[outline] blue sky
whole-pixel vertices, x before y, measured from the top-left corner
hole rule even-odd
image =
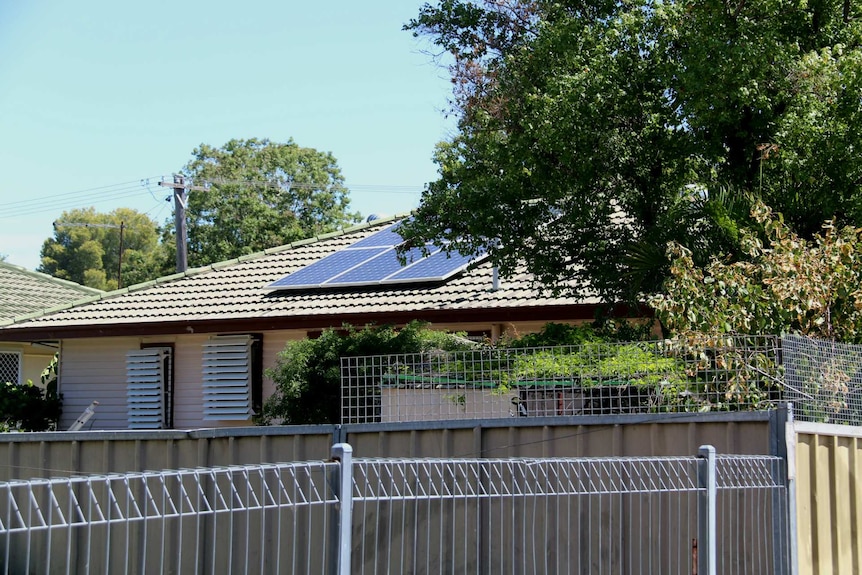
[[[455,124],[444,115],[450,85],[445,71],[430,60],[428,44],[400,28],[420,11],[421,0],[383,0],[314,2],[247,0],[243,2],[155,0],[144,2],[35,0],[0,2],[0,253],[11,263],[35,270],[42,242],[53,235],[52,224],[66,210],[91,206],[104,213],[123,206],[138,209],[162,224],[172,214],[167,191],[155,182],[181,168],[201,142],[219,147],[232,138],[261,137],[333,152],[351,191],[352,207],[365,215],[401,213],[417,206],[423,185],[437,176],[431,157],[435,143],[450,136]]]

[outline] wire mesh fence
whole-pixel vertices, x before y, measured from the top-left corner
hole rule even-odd
[[[471,351],[349,357],[342,358],[342,423],[360,423],[458,419],[579,415],[769,409],[780,399],[779,339],[767,336],[730,336],[682,341],[674,340],[616,343],[592,343],[583,345],[540,348],[479,349]]]
[[[0,551],[6,573],[430,573],[693,573],[710,541],[714,542],[717,573],[787,573],[786,532],[786,491],[780,458],[721,456],[710,463],[701,457],[510,459],[362,459],[5,483],[0,484]],[[717,513],[716,530],[704,532],[704,498],[713,496]],[[715,482],[711,490],[703,479],[708,465],[713,465]]]
[[[794,403],[794,417],[798,420],[840,424],[862,425],[862,346],[795,336],[785,336],[782,341],[785,382],[785,398]]]

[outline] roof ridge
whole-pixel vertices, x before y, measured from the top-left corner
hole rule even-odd
[[[0,267],[4,267],[34,277],[62,285],[83,292],[87,292],[94,295],[106,293],[104,291],[77,283],[76,282],[56,277],[49,274],[32,270],[4,261],[0,261]]]
[[[96,290],[94,295],[65,304],[55,306],[5,320],[0,320],[0,326],[6,326],[34,319],[45,315],[70,309],[79,306],[133,292],[185,278],[216,270],[277,253],[281,253],[302,246],[309,245],[363,230],[371,227],[389,223],[406,217],[410,214],[397,214],[365,222],[324,234],[318,235],[261,251],[199,267],[189,269],[184,272],[179,272],[107,292]],[[1,261],[0,264],[14,267],[18,267]],[[48,276],[48,278],[60,281],[68,281]],[[95,289],[80,285],[90,291]],[[29,272],[36,274],[40,272]]]

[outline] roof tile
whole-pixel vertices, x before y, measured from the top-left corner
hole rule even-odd
[[[16,317],[29,315],[49,309],[98,296],[101,291],[37,272],[30,271],[24,268],[0,261],[0,325]]]
[[[503,279],[498,290],[492,290],[493,267],[487,261],[442,283],[430,284],[404,284],[347,288],[271,291],[263,289],[281,277],[361,239],[391,223],[390,219],[376,221],[317,239],[303,241],[180,274],[176,274],[104,295],[100,300],[22,321],[19,317],[13,327],[56,327],[104,324],[145,323],[210,319],[238,319],[287,317],[294,315],[327,315],[491,308],[516,308],[539,305],[571,305],[597,302],[594,298],[548,297],[530,286],[531,277],[522,273],[509,280]]]

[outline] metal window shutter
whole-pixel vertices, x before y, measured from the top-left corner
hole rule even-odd
[[[130,429],[160,429],[164,427],[164,408],[163,401],[165,384],[164,361],[166,351],[162,349],[146,349],[127,352],[126,357],[127,410]]]
[[[247,336],[216,336],[204,344],[203,355],[203,414],[205,420],[248,420],[253,414],[251,392],[251,353],[253,338]]]

